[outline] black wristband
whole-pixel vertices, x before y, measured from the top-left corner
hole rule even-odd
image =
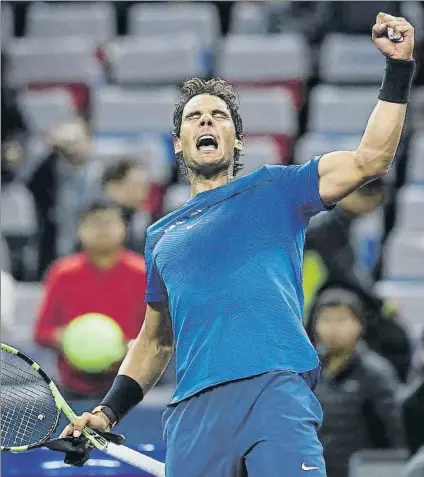
[[[100,406],[105,406],[112,410],[116,418],[115,423],[119,422],[131,409],[141,402],[144,397],[144,393],[139,383],[129,376],[123,375],[118,375],[114,380],[112,387],[102,401]]]
[[[386,61],[385,72],[379,94],[378,98],[384,101],[401,104],[405,104],[408,103],[410,91],[415,71],[415,60],[400,60],[387,58]]]

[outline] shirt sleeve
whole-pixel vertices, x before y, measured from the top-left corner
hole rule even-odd
[[[281,193],[281,198],[285,204],[289,201],[299,212],[304,220],[307,221],[312,217],[320,212],[333,209],[334,205],[330,207],[326,207],[322,201],[319,192],[319,183],[318,164],[321,156],[315,156],[314,158],[302,165],[285,166],[275,165],[266,166],[272,178],[276,183]]]
[[[166,288],[161,278],[154,262],[153,253],[153,249],[154,243],[150,234],[147,232],[145,251],[146,270],[147,282],[145,298],[145,303],[152,302],[158,302],[163,301],[167,299],[167,295]]]

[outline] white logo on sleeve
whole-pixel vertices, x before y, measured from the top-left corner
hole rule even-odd
[[[310,467],[308,466],[304,463],[302,463],[302,470],[307,471],[315,470],[319,470],[321,468],[314,466]]]

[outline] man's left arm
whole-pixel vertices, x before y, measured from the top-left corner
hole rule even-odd
[[[400,139],[405,119],[408,99],[415,67],[413,56],[414,40],[414,28],[403,18],[395,17],[380,12],[372,31],[372,38],[377,47],[386,57],[386,70],[379,96],[379,100],[370,117],[360,144],[356,151],[341,151],[333,152],[323,155],[319,162],[319,191],[323,203],[328,206],[333,204],[368,182],[387,173],[397,149]],[[402,35],[404,41],[396,42],[389,39],[386,34],[388,28],[393,28],[394,32]]]

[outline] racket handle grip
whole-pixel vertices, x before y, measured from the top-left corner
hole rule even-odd
[[[165,464],[125,446],[117,445],[111,442],[109,442],[106,449],[102,450],[107,454],[131,465],[135,467],[143,470],[151,474],[156,477],[165,477]]]
[[[395,33],[393,28],[389,27],[387,30],[387,35],[390,40],[397,43],[403,42],[404,39],[402,35],[401,34],[397,34]]]

